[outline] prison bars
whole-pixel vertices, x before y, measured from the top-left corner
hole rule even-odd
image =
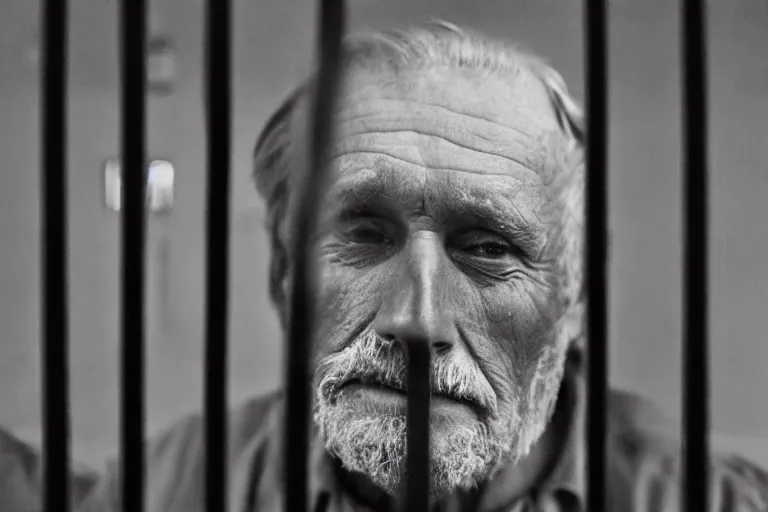
[[[67,254],[66,164],[67,160],[66,114],[67,92],[66,72],[68,13],[66,0],[46,0],[43,5],[42,20],[45,36],[43,47],[43,72],[41,134],[42,147],[41,206],[42,237],[41,241],[42,285],[41,352],[42,356],[43,422],[42,444],[44,460],[44,477],[45,493],[42,503],[47,511],[67,511],[70,500],[67,475],[70,470],[70,421],[68,363]]]
[[[606,0],[585,0],[584,5],[584,31],[586,60],[586,117],[585,250],[586,326],[587,330],[586,385],[586,442],[589,449],[586,459],[588,487],[586,495],[588,511],[607,511],[606,484],[607,449],[606,443],[608,395],[608,281],[607,268],[608,198],[607,165],[608,136],[607,9]]]
[[[122,212],[122,275],[121,402],[120,461],[122,511],[131,512],[143,510],[145,490],[144,426],[145,422],[144,389],[145,374],[144,359],[145,326],[144,309],[145,271],[144,262],[146,242],[145,231],[146,171],[145,166],[146,146],[146,7],[146,0],[125,0],[120,3],[122,9],[121,24],[121,38],[122,100],[121,105],[122,127],[121,159],[123,191]]]
[[[340,77],[341,41],[346,20],[343,0],[320,0],[317,33],[319,66],[312,90],[313,98],[310,126],[309,151],[303,155],[304,173],[298,206],[299,211],[292,230],[294,265],[292,288],[289,298],[290,310],[290,321],[286,359],[287,390],[284,481],[286,485],[284,503],[286,511],[307,511],[307,457],[309,450],[309,429],[310,385],[311,373],[310,369],[311,349],[316,327],[315,317],[316,275],[310,242],[317,227],[317,214],[325,188],[327,148],[331,142],[332,119]]]
[[[682,378],[683,382],[683,448],[682,502],[688,511],[709,511],[709,386],[708,367],[709,361],[708,316],[708,243],[707,94],[705,8],[704,0],[683,0],[681,14],[683,32],[681,53],[683,57],[682,90],[683,137],[682,150],[684,166],[683,177],[683,219],[685,236],[683,250],[683,317],[684,326]]]
[[[205,342],[205,445],[206,511],[227,511],[227,462],[228,458],[227,405],[228,310],[229,216],[231,129],[231,0],[208,0],[206,16],[206,87],[208,190],[207,219],[206,321]]]
[[[404,512],[424,512],[429,510],[430,486],[429,458],[430,446],[430,437],[429,426],[431,399],[431,384],[430,380],[431,370],[431,347],[427,340],[417,339],[405,340],[405,349],[407,350],[408,394],[406,427],[407,441],[407,461]]]
[[[44,9],[45,48],[42,123],[43,316],[44,462],[44,504],[47,512],[69,511],[69,406],[67,349],[66,224],[66,53],[67,1],[47,0]],[[707,510],[708,427],[707,314],[706,89],[705,84],[704,12],[701,0],[684,0],[684,91],[685,208],[684,299],[685,310],[684,371],[685,387],[684,504],[688,511]],[[145,156],[145,5],[143,0],[122,1],[123,97],[122,101],[124,190],[123,236],[122,423],[122,503],[124,512],[140,512],[144,506],[143,401],[143,290]],[[589,302],[588,326],[590,338],[588,436],[590,450],[589,511],[605,511],[605,445],[607,297],[605,265],[606,159],[607,137],[605,4],[587,0],[586,20],[587,32],[588,105],[587,266]],[[308,238],[320,195],[310,184],[322,184],[322,172],[308,173],[296,246],[301,248],[291,304],[294,321],[290,327],[287,458],[287,511],[306,510],[306,457],[308,445],[309,351],[299,333],[312,333],[312,271],[310,267]],[[212,285],[215,277],[227,279],[227,236],[209,233],[206,346],[208,373],[205,405],[207,436],[218,434],[219,448],[225,444],[226,422],[226,363],[226,303],[214,308],[213,299],[226,297],[226,284]],[[208,127],[209,143],[209,173],[211,184],[216,183],[213,168],[224,163],[227,183],[229,170],[229,67],[229,5],[209,4]],[[413,386],[408,407],[409,460],[408,511],[423,510],[423,497],[412,495],[415,489],[427,489],[428,450],[412,450],[414,436],[428,435],[428,407],[418,407],[420,397],[428,403],[429,389],[424,369],[429,368],[428,347],[416,342],[409,346],[409,386]],[[321,64],[315,98],[332,99],[338,81],[339,43],[343,28],[343,9],[340,1],[322,0],[320,32]],[[211,457],[212,443],[206,453],[207,508],[214,511],[225,502],[226,482],[224,450]],[[315,101],[310,162],[321,162],[328,140],[333,101]],[[227,225],[227,210],[228,186],[210,190],[208,230]],[[596,357],[595,344],[604,350]],[[227,60],[214,64],[223,54]],[[213,271],[215,261],[223,267]]]

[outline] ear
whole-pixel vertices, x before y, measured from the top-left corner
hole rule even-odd
[[[579,144],[583,144],[585,137],[584,114],[583,110],[570,94],[567,89],[565,82],[561,75],[551,68],[547,67],[542,72],[542,79],[547,89],[558,119],[558,123],[563,131],[575,139]]]
[[[269,234],[271,254],[269,273],[269,290],[271,299],[276,308],[281,325],[285,330],[288,326],[289,268],[289,253],[285,238],[283,234],[288,203],[287,192],[288,185],[287,180],[283,180],[275,187],[269,210],[267,214],[267,229]]]
[[[284,330],[287,329],[289,317],[288,311],[289,307],[287,302],[288,292],[288,282],[286,269],[287,267],[287,255],[285,250],[273,243],[272,247],[273,253],[270,264],[270,295],[277,311],[281,326]]]

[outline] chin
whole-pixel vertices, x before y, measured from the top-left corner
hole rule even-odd
[[[559,386],[562,368],[557,359],[563,353],[553,349],[538,358],[531,380],[523,383],[503,401],[497,400],[490,385],[480,377],[480,371],[455,366],[449,360],[434,370],[435,390],[430,408],[430,494],[435,500],[458,490],[469,490],[490,479],[501,469],[524,458],[545,430]],[[329,454],[337,458],[346,470],[368,476],[369,481],[394,497],[401,492],[406,478],[406,424],[407,396],[403,391],[403,361],[399,358],[382,358],[379,338],[363,336],[362,341],[320,360],[314,378],[314,419]],[[461,388],[461,393],[451,392]]]
[[[402,493],[406,479],[406,417],[403,409],[388,401],[362,399],[359,393],[341,393],[331,402],[322,402],[315,405],[314,419],[323,437],[327,451],[338,459],[347,471],[365,474],[376,486],[392,496]],[[491,477],[500,467],[521,455],[517,435],[502,435],[490,428],[472,412],[444,404],[433,408],[430,434],[431,440],[430,469],[431,499],[437,500],[457,490],[470,490]]]

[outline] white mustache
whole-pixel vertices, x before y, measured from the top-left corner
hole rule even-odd
[[[320,381],[317,387],[318,399],[331,402],[341,387],[354,381],[384,385],[407,392],[407,369],[403,352],[398,343],[383,340],[371,329],[366,329],[354,342],[340,352],[327,356],[319,361],[316,374]],[[496,396],[491,386],[471,359],[465,365],[450,358],[438,358],[433,360],[431,376],[432,394],[443,395],[456,400],[468,402],[493,417],[497,417],[498,407]]]

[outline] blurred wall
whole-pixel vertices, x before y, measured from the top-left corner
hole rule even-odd
[[[611,141],[611,379],[615,385],[647,395],[675,417],[680,405],[680,229],[679,20],[674,2],[655,0],[612,0],[610,13]],[[761,0],[712,0],[710,22],[712,209],[711,265],[712,313],[712,410],[716,438],[768,466],[768,409],[762,393],[768,386],[768,346],[764,321],[768,308],[768,200],[768,7]],[[119,285],[119,217],[102,207],[100,165],[119,149],[119,99],[117,2],[106,0],[72,0],[71,23],[69,148],[71,360],[75,456],[96,466],[117,448],[118,423]],[[177,204],[171,216],[150,219],[147,259],[148,415],[150,432],[201,406],[203,312],[205,153],[201,81],[203,4],[198,0],[153,0],[152,27],[171,36],[178,51],[178,87],[172,96],[149,99],[149,157],[170,159],[177,169]],[[249,179],[251,147],[264,121],[288,90],[311,69],[314,48],[314,3],[308,0],[235,1],[235,90],[231,323],[231,389],[233,402],[280,385],[283,355],[276,320],[265,290],[269,248],[262,230],[262,210]],[[40,422],[39,121],[37,53],[39,0],[6,0],[0,4],[0,303],[0,424],[37,443]],[[519,41],[548,58],[565,76],[578,96],[583,96],[581,2],[574,0],[440,0],[351,0],[351,29],[385,28],[435,17]]]

